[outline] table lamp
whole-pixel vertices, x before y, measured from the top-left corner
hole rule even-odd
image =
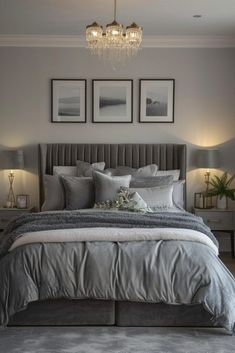
[[[7,201],[7,207],[12,208],[16,207],[15,206],[15,197],[14,193],[13,188],[14,175],[13,170],[19,169],[23,169],[24,167],[24,162],[23,151],[21,150],[5,150],[0,152],[0,168],[6,170],[10,170],[8,177],[10,186],[9,189]]]
[[[219,159],[219,150],[215,149],[201,149],[197,151],[197,167],[199,168],[203,168],[207,169],[207,170],[204,176],[205,176],[206,189],[206,193],[208,192],[210,179],[210,169],[214,168],[218,168],[220,166]]]

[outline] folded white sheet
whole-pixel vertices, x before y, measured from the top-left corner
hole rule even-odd
[[[9,251],[11,251],[16,248],[23,245],[37,243],[59,243],[63,242],[106,241],[122,242],[139,241],[163,240],[165,241],[176,240],[198,242],[207,245],[218,255],[218,249],[211,239],[202,233],[200,232],[188,229],[168,228],[115,228],[76,228],[72,229],[63,229],[33,232],[25,233],[13,243]]]

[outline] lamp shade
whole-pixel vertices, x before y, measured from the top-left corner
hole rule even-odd
[[[200,168],[209,168],[207,169],[213,168],[217,168],[220,166],[219,159],[219,150],[213,149],[201,149],[197,151],[197,167]]]
[[[12,170],[17,169],[23,169],[24,167],[24,161],[23,150],[6,150],[0,152],[0,168],[3,169],[8,169]]]

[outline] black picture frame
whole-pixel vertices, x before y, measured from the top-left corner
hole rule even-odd
[[[56,78],[51,80],[51,123],[87,123],[87,79],[64,79]],[[59,100],[58,91],[59,87],[63,87],[64,91],[64,100],[67,99],[68,103],[64,102],[64,106],[68,106],[67,107],[64,112],[60,115],[55,113],[59,111]],[[70,97],[70,104],[69,101],[69,89],[76,89],[75,81],[78,83],[77,88],[82,89],[79,98],[79,107],[76,107],[77,102],[71,102],[71,99],[77,97]],[[75,116],[74,111],[79,108],[79,115]],[[69,115],[66,115],[66,109],[67,109]],[[68,92],[66,92],[66,87],[67,89]],[[69,111],[70,108],[70,113]]]
[[[92,79],[92,123],[115,123],[113,124],[122,123],[133,123],[133,79]],[[129,92],[127,92],[125,102],[124,104],[120,103],[112,104],[111,97],[106,98],[110,100],[110,103],[106,102],[106,107],[105,105],[106,111],[105,116],[101,116],[100,111],[100,109],[105,109],[100,107],[100,99],[98,100],[97,94],[96,90],[102,88],[102,83],[104,88],[108,88],[107,91],[111,96],[110,91],[112,87],[112,82],[114,88],[116,83],[118,83],[116,87],[122,87],[120,83],[126,83],[126,87]],[[126,116],[108,116],[108,105],[118,105],[118,114],[121,114],[121,110],[126,111]],[[121,101],[121,98],[117,98],[117,100]],[[125,107],[120,107],[121,105],[125,105]],[[112,108],[113,112],[116,110]]]
[[[174,123],[175,119],[174,117],[175,109],[175,79],[171,78],[159,78],[157,79],[139,79],[139,123]],[[150,95],[157,97],[158,93],[161,97],[163,102],[157,100],[153,100],[149,97],[147,97],[147,87],[149,89]],[[166,97],[166,87],[167,89],[167,101],[165,101]],[[160,115],[154,115],[155,110]],[[148,99],[150,107],[147,106]],[[150,92],[151,88],[153,92]]]

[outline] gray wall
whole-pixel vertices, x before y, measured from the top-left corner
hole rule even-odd
[[[16,193],[30,193],[32,205],[38,203],[37,160],[37,153],[36,144],[40,142],[89,142],[102,143],[133,142],[153,143],[165,142],[184,143],[188,144],[188,206],[192,205],[193,193],[203,187],[203,172],[193,170],[193,150],[199,146],[211,146],[220,145],[222,153],[222,168],[235,173],[235,162],[233,154],[235,150],[235,105],[234,101],[235,93],[235,49],[143,49],[138,56],[127,65],[116,70],[98,61],[88,53],[87,49],[59,48],[0,48],[0,147],[8,147],[25,146],[26,158],[26,172],[16,174],[15,189]],[[91,124],[91,78],[134,78],[134,124]],[[88,124],[50,124],[50,78],[88,78]],[[138,78],[175,78],[176,87],[175,94],[175,124],[141,124],[137,123],[138,115]],[[5,202],[7,191],[7,172],[0,172],[0,203]]]

